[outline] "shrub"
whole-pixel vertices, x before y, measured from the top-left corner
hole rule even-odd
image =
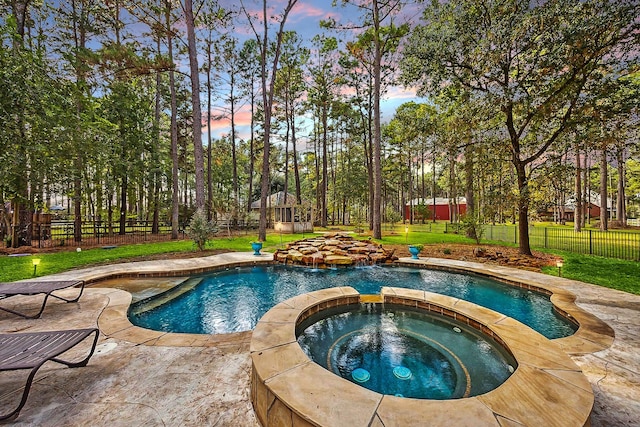
[[[386,214],[387,220],[391,225],[392,230],[394,230],[397,223],[401,221],[402,219],[402,215],[396,210],[392,208],[388,208]]]
[[[363,223],[364,225],[364,217],[359,209],[354,211],[352,210],[350,213],[350,224],[354,226],[354,232],[358,233],[362,233],[364,230]]]
[[[198,248],[199,251],[203,251],[207,243],[210,239],[218,230],[215,223],[212,221],[208,221],[207,217],[203,209],[198,209],[193,215],[187,229],[187,234],[194,242]]]
[[[474,239],[478,245],[479,245],[485,231],[482,220],[478,217],[474,215],[463,215],[461,219],[462,225],[464,227],[467,237]]]
[[[417,220],[418,218],[421,222],[423,225],[425,222],[425,220],[429,220],[432,216],[432,212],[426,204],[421,203],[414,207],[414,211]]]
[[[443,250],[443,254],[446,254],[447,255],[451,254],[451,250],[448,248],[444,248]]]

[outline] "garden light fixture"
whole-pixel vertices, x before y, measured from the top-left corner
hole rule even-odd
[[[560,260],[556,262],[556,265],[558,269],[558,273],[559,277],[562,277],[562,272],[563,262],[564,261]]]
[[[41,259],[37,258],[33,258],[35,259],[32,259],[32,263],[34,268],[33,271],[33,276],[36,276],[36,273],[37,267],[40,263]]]

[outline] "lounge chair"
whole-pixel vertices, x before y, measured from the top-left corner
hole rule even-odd
[[[17,417],[26,402],[32,382],[38,369],[46,362],[50,360],[72,367],[85,366],[93,354],[98,340],[99,332],[97,328],[85,329],[45,332],[0,334],[0,372],[27,369],[31,369],[18,407],[9,413],[0,416],[0,421],[8,420]],[[89,356],[78,362],[70,362],[56,358],[61,354],[67,351],[91,335],[95,334]]]
[[[52,281],[22,282],[0,283],[0,301],[18,295],[30,295],[45,294],[43,303],[38,313],[34,315],[30,315],[6,308],[0,306],[0,310],[6,311],[23,317],[29,319],[39,318],[44,310],[48,297],[51,296],[67,302],[77,302],[82,294],[84,289],[84,281],[78,280],[72,280],[68,281]],[[67,299],[54,294],[52,292],[59,290],[76,286],[81,285],[80,291],[78,295],[75,299]]]

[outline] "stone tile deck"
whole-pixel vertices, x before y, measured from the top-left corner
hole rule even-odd
[[[0,332],[34,331],[100,326],[101,334],[98,350],[86,367],[71,369],[52,363],[45,364],[38,373],[28,400],[14,425],[62,426],[201,425],[234,426],[258,426],[249,398],[251,362],[249,352],[250,333],[208,336],[154,332],[132,326],[124,316],[132,295],[121,290],[89,287],[78,303],[49,302],[41,319],[27,320],[0,311]],[[417,261],[432,267],[464,270],[513,278],[519,281],[541,283],[571,292],[577,296],[577,305],[606,322],[616,334],[609,348],[589,338],[589,331],[581,338],[558,343],[567,351],[589,380],[595,399],[591,422],[592,426],[637,425],[640,415],[640,331],[637,323],[640,318],[640,296],[630,294],[570,280],[509,268],[442,259],[425,259]],[[228,253],[204,258],[169,261],[152,261],[104,266],[52,275],[48,279],[81,279],[93,282],[106,278],[175,274],[192,274],[229,265],[270,262],[271,255],[255,256],[251,253]],[[26,371],[0,374],[0,409],[14,403],[24,382]],[[21,308],[39,306],[36,297],[16,297],[2,302],[6,305],[19,303]],[[500,418],[500,425],[510,425],[509,418]],[[401,262],[414,262],[407,258]]]
[[[355,289],[347,287],[321,290],[294,297],[275,306],[260,320],[254,330],[250,348],[252,360],[252,397],[259,421],[264,425],[280,426],[297,417],[312,421],[313,425],[330,426],[351,425],[355,426],[382,425],[386,427],[422,425],[423,420],[429,420],[429,426],[472,426],[501,427],[500,418],[517,425],[558,427],[586,425],[595,399],[590,384],[577,366],[556,342],[549,341],[540,334],[516,321],[501,314],[459,299],[424,291],[385,287],[380,291],[385,302],[420,308],[442,314],[449,314],[460,322],[472,325],[499,339],[512,353],[518,364],[517,369],[501,386],[484,394],[456,400],[428,401],[413,399],[402,399],[377,393],[340,378],[307,359],[296,340],[295,331],[298,322],[324,308],[357,303],[359,295]],[[302,420],[292,426],[308,426]],[[297,315],[288,312],[296,310]]]

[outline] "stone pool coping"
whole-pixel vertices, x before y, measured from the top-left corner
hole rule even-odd
[[[262,425],[325,426],[342,425],[392,426],[417,425],[429,419],[429,425],[476,425],[491,426],[520,425],[571,426],[588,425],[594,399],[590,384],[579,368],[560,346],[512,318],[466,301],[425,291],[384,287],[378,301],[417,307],[447,315],[481,330],[509,349],[519,364],[516,370],[502,385],[490,392],[474,397],[452,400],[427,400],[402,398],[376,393],[333,374],[310,360],[297,343],[296,325],[307,317],[325,308],[361,302],[361,296],[354,288],[342,287],[321,290],[297,296],[276,305],[263,316],[254,329],[250,347],[252,363],[251,397],[257,417]]]
[[[247,347],[251,336],[251,331],[235,333],[210,335],[179,333],[171,333],[151,330],[133,325],[128,318],[128,311],[132,301],[132,294],[126,291],[112,288],[99,288],[100,281],[121,278],[144,278],[193,275],[244,266],[273,264],[273,253],[263,253],[257,257],[253,252],[229,252],[211,256],[198,258],[174,259],[170,261],[145,261],[114,264],[74,270],[47,276],[47,280],[83,280],[91,291],[103,293],[109,296],[108,304],[98,318],[98,326],[102,334],[107,337],[126,341],[131,343],[152,346],[236,348],[240,346]],[[25,281],[38,281],[36,277]]]
[[[571,355],[591,354],[609,348],[613,343],[616,334],[611,327],[599,318],[576,305],[577,296],[567,289],[577,282],[572,280],[530,271],[494,265],[444,259],[432,258],[420,259],[402,258],[395,264],[406,266],[427,268],[454,272],[471,273],[512,285],[521,287],[543,293],[548,295],[556,310],[579,325],[578,330],[571,336],[552,340],[567,353]]]
[[[493,265],[434,258],[400,258],[394,265],[418,267],[476,274],[514,285],[524,286],[551,295],[551,301],[560,312],[568,315],[579,324],[579,328],[572,336],[553,340],[567,353],[571,355],[589,354],[609,348],[613,342],[615,334],[612,328],[597,317],[575,305],[576,295],[566,289],[577,282],[571,280],[529,271]],[[47,280],[84,280],[87,284],[99,287],[99,282],[106,279],[123,278],[141,278],[197,274],[241,266],[274,264],[273,255],[268,252],[256,257],[253,253],[231,252],[200,258],[180,259],[169,262],[150,261],[116,264],[72,271],[49,276]],[[203,342],[215,345],[229,341],[234,342],[249,342],[251,331],[232,334],[209,335],[169,333],[140,328],[130,323],[127,314],[131,300],[131,293],[111,289],[112,300],[99,319],[99,327],[105,335],[138,344],[180,346],[193,346]]]

